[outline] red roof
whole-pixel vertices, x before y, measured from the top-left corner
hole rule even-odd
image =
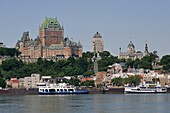
[[[19,80],[11,80],[12,83],[19,83]]]
[[[81,81],[83,82],[89,80],[89,81],[94,79],[92,78],[82,78]]]

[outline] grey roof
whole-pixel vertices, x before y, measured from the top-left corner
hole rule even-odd
[[[133,44],[131,40],[128,45],[128,47],[132,47],[135,48],[134,44]]]
[[[102,37],[97,31],[93,38],[102,38]]]

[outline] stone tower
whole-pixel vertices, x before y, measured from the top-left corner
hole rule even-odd
[[[94,48],[95,46],[96,53],[101,52],[103,52],[104,48],[104,44],[102,38],[102,36],[98,33],[100,32],[96,32],[96,33],[93,38],[92,43],[92,50],[94,53]]]

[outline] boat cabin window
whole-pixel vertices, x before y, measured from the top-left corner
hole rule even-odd
[[[63,92],[63,89],[60,89],[61,92]]]
[[[59,92],[59,89],[57,89],[57,92]]]
[[[49,89],[49,92],[55,92],[55,89]]]
[[[67,92],[67,89],[64,89],[65,92]]]
[[[45,89],[45,92],[48,92],[48,89]]]
[[[44,92],[44,89],[40,89],[40,91]]]
[[[73,91],[73,89],[70,89],[70,91]]]
[[[139,87],[142,88],[147,88],[143,86],[144,87]]]

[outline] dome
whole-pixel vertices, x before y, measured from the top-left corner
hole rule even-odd
[[[128,43],[128,48],[132,48],[130,47],[135,48],[134,44],[133,44],[131,40],[129,44]]]
[[[93,38],[102,38],[102,37],[97,31]]]

